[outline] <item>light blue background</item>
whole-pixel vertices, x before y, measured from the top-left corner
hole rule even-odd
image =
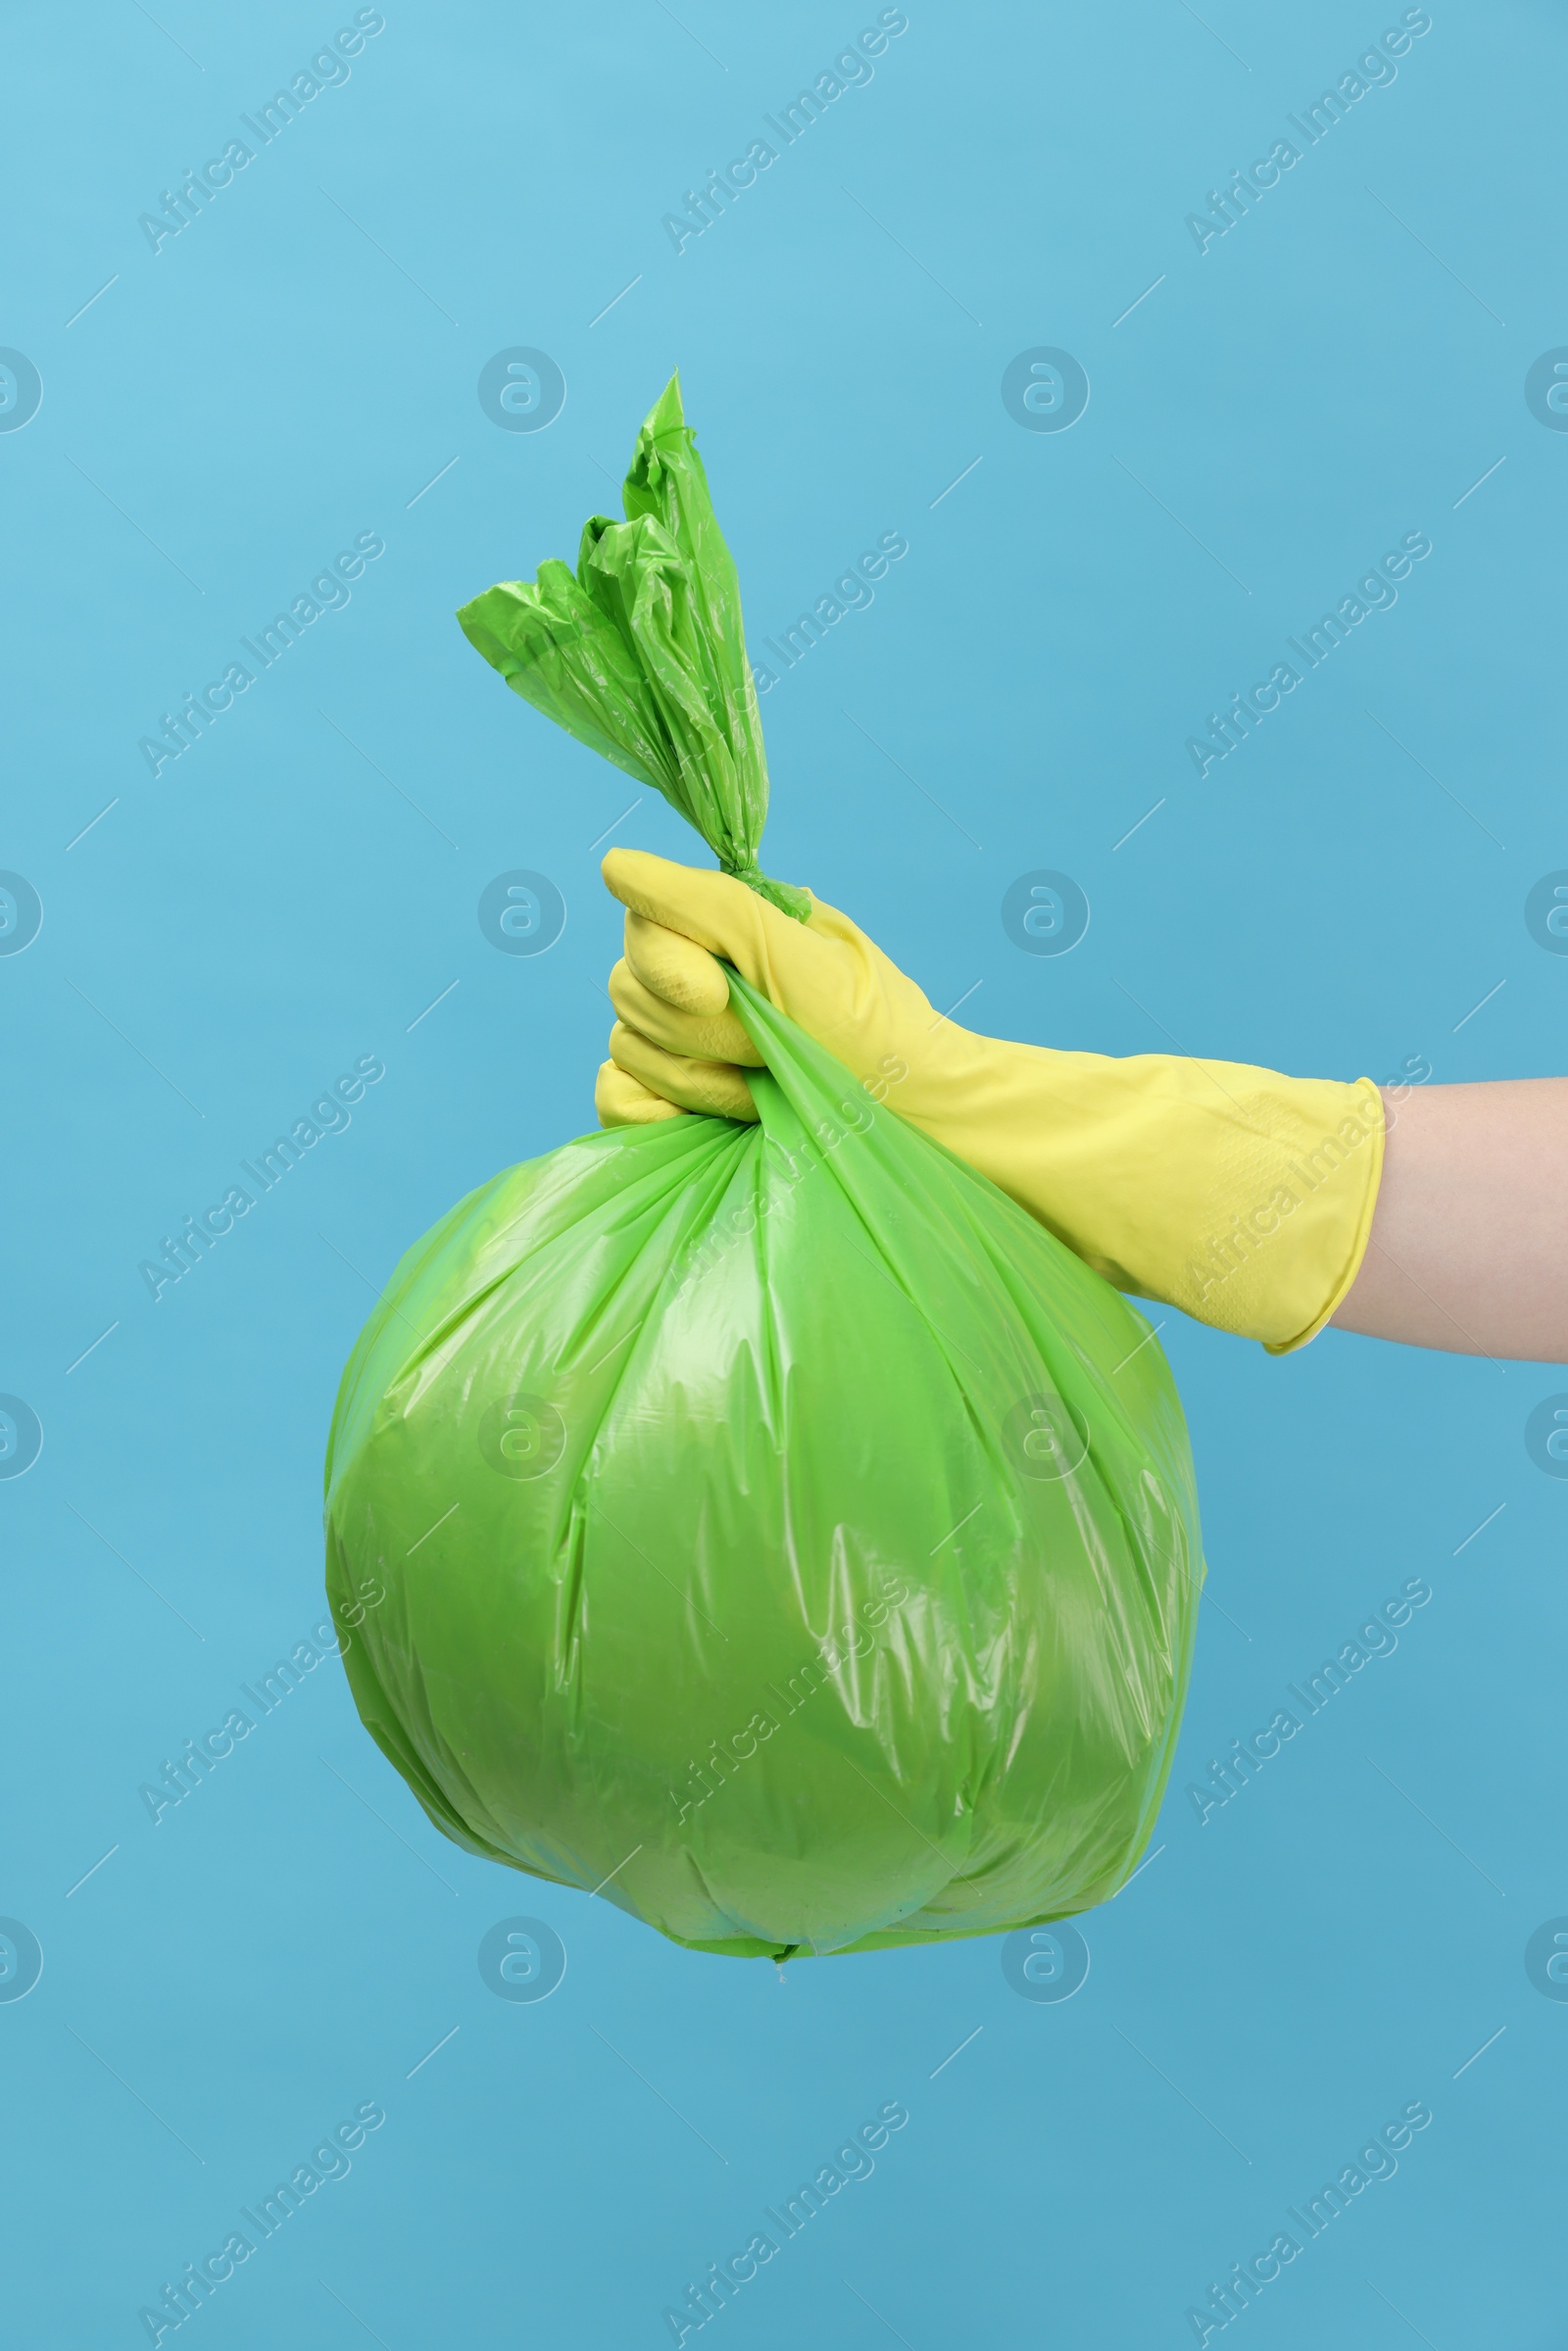
[[[1181,1048],[1351,1078],[1424,1055],[1440,1082],[1559,1070],[1568,966],[1525,931],[1527,890],[1567,859],[1561,710],[1567,442],[1526,410],[1525,369],[1568,334],[1560,256],[1562,16],[1543,0],[1434,0],[1432,31],[1235,229],[1200,256],[1183,222],[1400,12],[1129,0],[1112,9],[918,1],[875,71],[678,258],[660,223],[876,12],[618,0],[589,10],[388,0],[384,32],[156,257],[136,223],[354,13],[93,0],[70,13],[12,9],[3,341],[42,371],[41,411],[1,444],[8,670],[1,859],[42,894],[42,933],[1,967],[10,1295],[0,1380],[42,1417],[42,1458],[1,1493],[6,1834],[0,1900],[44,1945],[37,1988],[0,2011],[8,2341],[112,2346],[361,2100],[387,2123],[193,2321],[208,2347],[668,2342],[661,2314],[890,2098],[910,2123],[722,2318],[729,2344],[1190,2343],[1186,2312],[1411,2099],[1435,2121],[1247,2316],[1253,2348],[1560,2340],[1567,2014],[1525,1977],[1528,1935],[1567,1907],[1561,1776],[1567,1492],[1525,1453],[1525,1418],[1568,1375],[1329,1336],[1289,1361],[1168,1318],[1200,1474],[1213,1595],[1155,1859],[1084,1929],[1094,1965],[1065,2005],[1016,1998],[990,1940],[788,1968],[685,1955],[610,1906],[478,1864],[442,1842],[365,1734],[330,1662],[156,1829],[136,1791],[320,1619],[319,1463],[339,1367],[399,1251],[473,1184],[588,1127],[618,928],[591,849],[635,793],[501,689],[451,619],[461,600],[574,546],[585,514],[611,506],[637,423],[677,363],[759,637],[789,624],[879,532],[905,531],[910,554],[763,702],[776,796],[765,864],[852,910],[939,1002],[992,1032],[1119,1053]],[[1245,746],[1199,783],[1183,741],[1406,531],[1435,552]],[[156,1306],[135,1269],[358,1055],[387,1064],[353,1116]],[[1182,1790],[1412,1575],[1431,1604],[1233,1804],[1200,1827]],[[387,553],[181,759],[151,777],[136,743],[363,530]],[[474,1960],[485,1930],[517,1912],[546,1918],[570,1959],[547,2003],[493,1998]],[[1075,876],[1094,913],[1071,955],[1023,955],[1000,923],[1007,884],[1041,866]],[[514,866],[552,876],[569,911],[549,955],[496,954],[474,914],[484,884]],[[1040,343],[1075,354],[1093,393],[1070,432],[1021,431],[999,397],[1007,361]],[[500,432],[475,397],[483,363],[514,343],[550,352],[569,389],[547,432]],[[646,797],[614,839],[694,855],[675,817]]]

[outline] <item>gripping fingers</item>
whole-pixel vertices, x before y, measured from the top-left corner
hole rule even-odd
[[[734,1012],[722,1007],[707,1013],[681,1007],[650,988],[627,957],[616,963],[610,977],[609,991],[613,1006],[623,1022],[645,1039],[681,1059],[760,1067],[763,1057],[753,1046]],[[711,957],[706,958],[722,983],[723,975]],[[662,935],[674,942],[674,933]],[[692,947],[693,955],[705,952]]]
[[[639,1082],[643,1089],[685,1110],[754,1123],[759,1116],[744,1075],[735,1065],[672,1054],[618,1020],[610,1039],[611,1061],[628,1078]]]
[[[617,1067],[613,1061],[607,1060],[600,1066],[595,1087],[595,1108],[602,1128],[611,1129],[620,1126],[659,1122],[684,1115],[678,1105],[652,1092],[638,1080]]]
[[[657,997],[685,1011],[704,1016],[722,1014],[729,1003],[728,981],[720,962],[705,946],[629,908],[624,917],[624,957],[636,977]]]

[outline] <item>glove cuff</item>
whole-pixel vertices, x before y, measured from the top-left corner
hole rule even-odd
[[[1386,1120],[1381,1094],[1372,1080],[1362,1078],[1351,1091],[1356,1100],[1352,1116],[1366,1129],[1366,1151],[1357,1155],[1362,1160],[1360,1195],[1352,1219],[1347,1220],[1342,1257],[1325,1303],[1308,1324],[1294,1337],[1283,1341],[1263,1341],[1266,1352],[1276,1355],[1290,1354],[1308,1344],[1329,1323],[1356,1281],[1366,1252],[1382,1176],[1386,1137]]]

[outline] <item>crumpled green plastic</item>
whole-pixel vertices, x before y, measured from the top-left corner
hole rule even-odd
[[[769,1066],[752,1077],[758,1124],[693,1116],[588,1136],[495,1178],[454,1208],[399,1264],[345,1371],[327,1450],[327,1585],[360,1715],[438,1827],[469,1851],[592,1891],[692,1948],[748,1956],[875,1949],[1044,1924],[1107,1899],[1135,1868],[1159,1806],[1185,1694],[1202,1569],[1192,1463],[1180,1402],[1157,1340],[1137,1310],[992,1184],[911,1127],[736,975],[735,1006]],[[642,431],[627,511],[673,445],[662,511],[585,533],[595,552],[623,527],[610,591],[545,565],[539,590],[496,589],[464,611],[468,633],[518,692],[693,810],[735,871],[755,860],[766,785],[754,704],[734,692],[740,604],[671,386]]]
[[[762,877],[756,857],[767,811],[768,778],[756,692],[746,653],[737,575],[713,514],[705,469],[684,417],[677,374],[642,426],[623,489],[624,523],[595,515],[584,525],[575,575],[557,558],[541,563],[535,582],[502,582],[470,602],[457,614],[464,631],[512,688],[571,734],[666,798],[714,849],[722,867],[803,921],[809,910],[808,894]]]

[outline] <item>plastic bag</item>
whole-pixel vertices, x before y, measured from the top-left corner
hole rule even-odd
[[[1007,1198],[879,1102],[737,976],[734,1004],[769,1067],[752,1075],[759,1125],[693,1116],[590,1136],[498,1177],[456,1207],[401,1263],[344,1372],[327,1460],[328,1585],[362,1719],[440,1828],[468,1849],[609,1899],[690,1947],[743,1955],[877,1948],[1044,1923],[1108,1898],[1137,1863],[1160,1800],[1184,1695],[1202,1568],[1187,1432],[1168,1367],[1143,1316]],[[639,437],[622,524],[589,523],[579,577],[545,564],[537,588],[497,587],[460,615],[471,638],[518,691],[694,814],[727,866],[792,908],[809,904],[756,871],[767,782],[733,577],[672,382]]]

